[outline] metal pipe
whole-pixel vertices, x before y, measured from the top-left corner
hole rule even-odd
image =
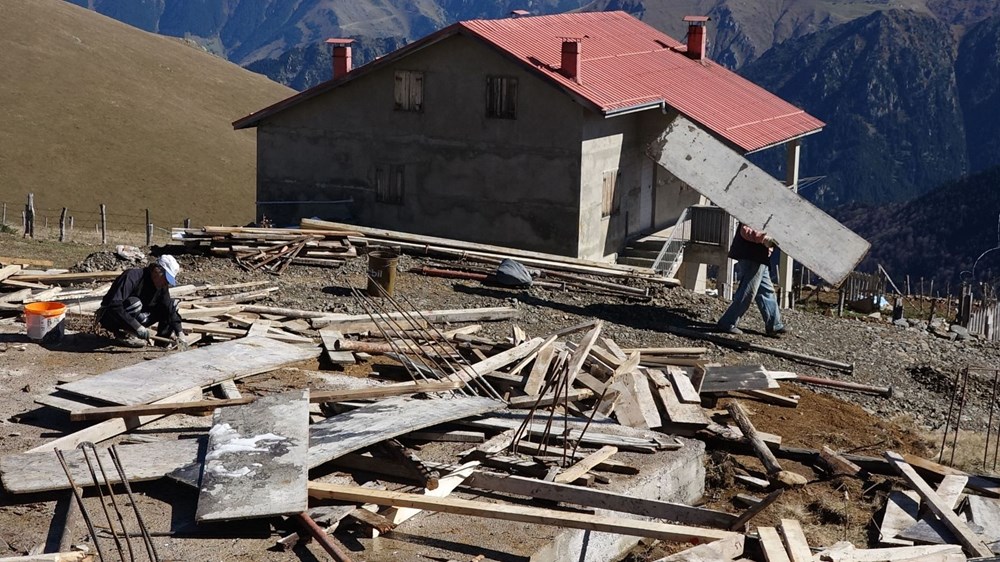
[[[789,379],[793,382],[801,382],[807,384],[841,389],[876,395],[889,398],[893,395],[893,389],[891,386],[887,387],[880,387],[851,382],[828,379],[804,375],[797,375],[796,379]]]
[[[302,526],[336,562],[352,562],[350,556],[326,533],[316,524],[308,514],[304,512],[292,515]]]

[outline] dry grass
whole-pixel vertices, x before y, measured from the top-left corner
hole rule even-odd
[[[67,242],[62,243],[58,242],[58,229],[53,233],[36,228],[36,235],[34,239],[22,237],[20,233],[0,233],[0,256],[34,258],[51,260],[55,268],[69,268],[83,260],[92,253],[104,250],[113,251],[116,245],[122,244],[143,247],[145,242],[145,234],[125,231],[109,231],[108,236],[108,243],[105,247],[100,244],[100,237],[91,232],[85,236],[81,233]],[[165,244],[168,240],[168,236],[161,233],[154,237],[154,244]]]
[[[956,443],[954,431],[950,431],[945,443],[944,452],[939,461],[938,457],[944,436],[943,431],[932,432],[927,434],[927,438],[933,445],[933,454],[929,455],[930,459],[961,470],[973,473],[998,473],[994,468],[994,458],[998,458],[996,466],[1000,469],[1000,455],[997,450],[998,437],[995,430],[990,436],[989,444],[985,433],[960,430]]]
[[[147,33],[60,0],[6,0],[0,3],[0,74],[10,79],[0,80],[0,171],[0,201],[8,204],[8,223],[18,223],[27,193],[34,192],[36,209],[96,212],[100,203],[108,204],[108,213],[141,214],[146,207],[153,211],[153,224],[176,225],[189,216],[195,224],[243,224],[253,219],[255,184],[255,131],[233,131],[231,122],[295,93],[290,89],[176,40]]]

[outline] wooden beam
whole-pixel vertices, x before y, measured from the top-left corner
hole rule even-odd
[[[897,538],[898,534],[916,523],[920,502],[919,495],[913,491],[892,491],[887,499],[882,521],[879,530],[879,546],[889,547],[902,546],[913,546],[913,541]]]
[[[711,541],[731,538],[731,532],[639,520],[599,516],[506,504],[496,504],[452,498],[430,498],[422,495],[397,492],[370,490],[354,486],[309,482],[309,494],[313,498],[418,508],[425,510],[496,519],[557,526],[563,528],[572,528],[654,538],[668,541],[691,542]]]
[[[64,449],[72,449],[84,442],[90,442],[97,443],[164,417],[161,413],[134,418],[118,419],[110,419],[32,448],[28,452],[51,451],[55,448]],[[170,403],[184,401],[200,400],[202,396],[202,388],[200,386],[190,388],[169,396],[158,402]]]
[[[887,451],[884,456],[895,468],[899,473],[921,497],[931,510],[955,535],[969,555],[983,557],[992,556],[992,551],[968,527],[943,501],[936,491],[929,486],[905,460],[902,456],[892,451]]]
[[[786,550],[791,562],[812,562],[813,556],[800,523],[797,519],[782,519],[779,526],[780,533],[785,542]]]
[[[903,457],[906,463],[907,463],[919,471],[932,474],[937,478],[949,475],[967,476],[969,479],[965,487],[982,495],[995,498],[1000,497],[1000,481],[969,473],[950,467],[945,466],[912,454],[904,454]]]
[[[540,392],[553,359],[556,353],[556,349],[554,343],[555,339],[549,338],[538,350],[532,368],[524,383],[523,390],[529,396],[536,395]]]
[[[741,430],[752,446],[757,456],[763,464],[769,476],[773,477],[786,486],[801,486],[806,484],[806,479],[801,475],[782,469],[776,458],[760,437],[745,411],[738,401],[734,400],[727,405],[727,409]]]
[[[215,408],[248,404],[254,401],[254,397],[225,400],[210,400],[130,406],[97,407],[69,413],[70,421],[101,420],[116,418],[124,418],[157,414],[198,413],[211,413]]]
[[[760,540],[760,545],[766,562],[790,562],[790,559],[782,542],[778,531],[773,527],[768,527],[762,526],[757,528],[757,532]]]
[[[583,476],[597,465],[606,460],[618,452],[618,448],[611,446],[605,446],[589,455],[558,474],[553,481],[559,483],[571,483]]]
[[[311,403],[338,402],[399,396],[422,393],[445,392],[462,388],[465,384],[460,381],[439,381],[422,383],[406,383],[381,386],[363,389],[324,391],[312,391],[309,398]]]

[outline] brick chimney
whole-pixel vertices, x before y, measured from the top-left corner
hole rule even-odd
[[[687,57],[697,60],[703,60],[705,57],[707,38],[706,27],[710,18],[707,16],[687,16],[682,19],[688,23],[687,46]]]
[[[580,74],[581,68],[581,60],[582,38],[562,38],[562,44],[560,73],[569,78],[574,79],[577,83],[581,83],[581,78]]]
[[[352,70],[352,50],[350,45],[354,39],[336,38],[326,39],[326,43],[332,46],[332,79],[337,79],[343,76]]]

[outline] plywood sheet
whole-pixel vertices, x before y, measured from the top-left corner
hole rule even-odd
[[[190,439],[128,445],[121,445],[117,447],[121,463],[130,482],[155,480],[197,461],[202,440]],[[9,455],[0,458],[0,479],[9,493],[28,493],[70,489],[70,485],[54,451],[50,450],[38,452]],[[78,486],[88,487],[93,485],[93,480],[81,450],[71,449],[63,452],[72,476]],[[112,483],[121,482],[106,448],[98,448],[100,462]],[[105,483],[92,451],[88,451],[100,484]]]
[[[661,166],[745,224],[766,232],[776,240],[784,251],[828,282],[837,285],[852,271],[868,252],[869,243],[763,170],[754,165],[732,148],[714,137],[694,122],[678,115],[650,147],[647,153]]]
[[[308,506],[306,457],[309,445],[309,390],[298,390],[260,398],[251,404],[216,409],[203,471],[196,517],[198,522],[255,518],[305,512]]]
[[[238,378],[275,369],[285,365],[318,357],[321,349],[313,346],[304,347],[280,342],[264,337],[239,339],[183,352],[169,354],[159,358],[59,386],[61,390],[121,405],[146,404],[195,386],[205,387],[229,379]]]
[[[327,419],[311,426],[308,465],[310,469],[349,453],[379,442],[420,429],[501,409],[505,404],[488,398],[455,396],[450,398],[418,399],[403,397],[389,398]]]

